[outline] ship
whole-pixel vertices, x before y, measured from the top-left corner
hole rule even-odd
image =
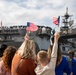
[[[74,15],[69,15],[68,12],[68,8],[66,8],[66,13],[64,14],[62,23],[63,23],[63,26],[60,27],[60,39],[63,41],[60,42],[61,46],[62,53],[65,54],[69,51],[67,50],[72,50],[70,49],[75,50],[76,50],[76,27],[73,26],[74,20],[71,20],[71,17]],[[26,29],[27,26],[25,25],[22,25],[18,26],[9,26],[11,27],[2,26],[0,29],[0,46],[3,44],[12,45],[16,47],[18,49],[20,45],[21,45],[24,40],[24,37],[27,32]],[[37,54],[39,50],[44,49],[42,50],[47,50],[50,44],[50,37],[54,35],[53,34],[55,31],[50,27],[42,25],[36,25],[38,26],[38,30],[34,32],[31,32],[30,35],[29,35],[32,40],[34,40],[37,46],[37,50],[36,52]]]
[[[24,37],[27,32],[26,30],[26,26],[12,26],[8,27],[4,27],[0,28],[0,45],[5,44],[9,45],[13,45],[14,46],[18,49],[24,40]],[[41,49],[43,49],[47,50],[48,47],[50,42],[49,40],[51,35],[51,32],[52,28],[51,28],[47,26],[48,27],[42,26],[38,26],[38,30],[34,32],[31,32],[29,35],[32,40],[34,40],[37,46],[37,50],[36,53]],[[46,41],[46,39],[47,39],[47,40]],[[46,43],[45,44],[45,42],[46,42]],[[44,47],[45,47],[46,48],[44,48]]]

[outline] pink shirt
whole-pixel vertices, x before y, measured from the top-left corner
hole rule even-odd
[[[1,59],[0,64],[0,75],[11,75],[11,73],[10,72],[6,70],[5,66],[3,65],[3,61]]]

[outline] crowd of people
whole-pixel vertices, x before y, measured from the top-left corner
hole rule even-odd
[[[74,56],[74,51],[72,50],[71,49],[68,53],[72,55],[72,67],[70,67],[68,60],[67,61],[66,57],[62,56],[62,55],[59,45],[58,41],[60,36],[61,35],[57,32],[55,32],[54,37],[54,42],[52,46],[50,42],[50,45],[47,51],[43,50],[40,50],[36,55],[36,45],[34,41],[35,40],[30,40],[28,34],[25,35],[24,39],[25,39],[24,41],[18,49],[18,51],[14,46],[10,46],[4,45],[3,48],[0,49],[1,54],[0,58],[1,56],[0,61],[0,75],[64,75],[65,72],[68,75],[76,75],[76,59],[74,58],[75,54]]]

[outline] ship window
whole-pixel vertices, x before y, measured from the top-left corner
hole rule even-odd
[[[63,51],[65,51],[65,47],[63,47]]]
[[[68,46],[63,46],[62,49],[62,51],[67,52],[69,51],[67,50],[72,50],[72,47]]]
[[[0,30],[0,32],[1,34],[2,30]]]
[[[10,30],[4,30],[4,32],[10,32]]]
[[[11,30],[11,32],[18,32],[18,30]]]

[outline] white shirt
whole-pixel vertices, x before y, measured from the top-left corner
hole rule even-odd
[[[35,71],[36,75],[55,75],[55,69],[57,57],[58,44],[56,43],[54,43],[53,48],[51,55],[51,57],[50,61],[47,65],[43,67],[39,65],[37,65],[37,68],[36,66]]]

